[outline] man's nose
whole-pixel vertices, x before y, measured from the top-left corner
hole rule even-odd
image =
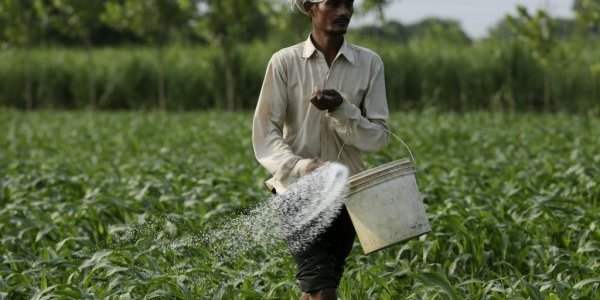
[[[338,16],[344,16],[349,18],[351,17],[353,13],[353,9],[352,5],[341,5],[339,8]]]

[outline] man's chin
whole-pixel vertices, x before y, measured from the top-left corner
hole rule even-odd
[[[327,32],[330,34],[333,35],[342,35],[346,34],[347,30],[347,28],[333,28]]]

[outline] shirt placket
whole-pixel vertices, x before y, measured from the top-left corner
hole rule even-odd
[[[331,143],[330,139],[331,139],[329,130],[327,121],[325,115],[326,115],[324,111],[320,111],[319,118],[320,127],[319,125],[320,147],[320,157],[324,159],[329,159],[331,155],[330,154],[330,150],[329,148]],[[325,57],[320,52],[318,53],[319,59],[319,70],[320,74],[324,74],[321,79],[320,88],[321,90],[326,89],[331,75],[336,64],[339,54],[335,57],[330,66],[328,66]]]

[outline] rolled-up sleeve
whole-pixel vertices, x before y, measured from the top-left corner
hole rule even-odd
[[[339,107],[332,111],[327,113],[327,116],[332,119],[335,130],[344,143],[351,145],[362,151],[369,152],[377,151],[384,147],[389,141],[389,129],[387,123],[389,117],[389,113],[385,89],[384,70],[382,61],[377,55],[371,64],[369,84],[362,103],[362,110],[358,107],[345,99]]]
[[[285,183],[291,179],[299,176],[304,168],[312,159],[303,159],[294,153],[289,145],[284,142],[283,135],[283,128],[287,105],[286,78],[285,66],[280,58],[275,54],[269,61],[253,119],[252,136],[252,140],[255,156],[259,163],[264,167],[273,175],[272,179],[266,182],[267,187],[270,189],[276,188],[277,190],[284,189]],[[284,186],[278,186],[282,182]]]

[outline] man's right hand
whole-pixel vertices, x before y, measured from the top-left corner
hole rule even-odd
[[[314,92],[310,101],[317,109],[322,110],[326,110],[331,111],[335,109],[342,104],[343,98],[338,91],[331,89],[327,89],[325,90],[317,90]]]
[[[304,171],[304,175],[308,174],[312,172],[323,165],[327,163],[328,162],[318,159],[313,159],[313,161],[308,164],[307,165]]]

